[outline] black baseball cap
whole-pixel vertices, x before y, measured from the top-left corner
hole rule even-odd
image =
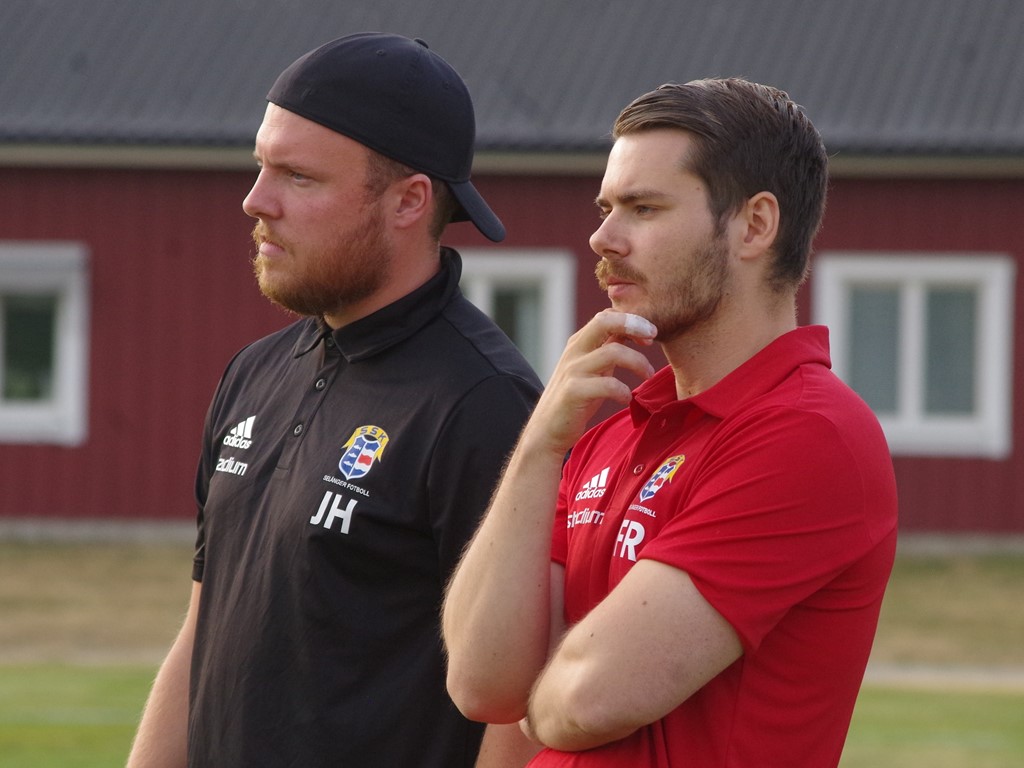
[[[453,220],[472,221],[484,236],[495,242],[505,239],[505,228],[470,181],[475,139],[475,117],[470,94],[460,75],[424,42],[392,34],[365,32],[338,38],[303,55],[281,73],[266,97],[269,102],[345,135],[386,156],[446,183],[460,206]]]

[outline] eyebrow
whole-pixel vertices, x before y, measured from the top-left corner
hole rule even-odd
[[[663,199],[668,196],[666,193],[656,189],[641,189],[643,188],[629,191],[621,195],[615,196],[614,200],[620,204],[625,205],[637,202],[639,200],[654,200]],[[608,199],[600,195],[594,200],[596,207],[603,208],[609,207],[610,203]]]
[[[252,151],[252,156],[258,165],[262,167],[279,168],[287,169],[301,173],[305,175],[311,175],[312,169],[301,159],[297,159],[291,156],[286,152],[278,151],[275,156],[274,152],[263,151],[262,153],[258,147]],[[268,158],[268,154],[274,156]]]

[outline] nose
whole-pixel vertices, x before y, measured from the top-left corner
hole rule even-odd
[[[626,246],[617,226],[614,213],[610,212],[603,219],[600,225],[590,237],[589,244],[594,253],[601,257],[618,256],[624,255]]]
[[[261,170],[249,192],[243,200],[242,205],[243,210],[248,216],[258,219],[271,218],[275,217],[276,204],[271,193],[269,181],[266,177],[266,170]]]

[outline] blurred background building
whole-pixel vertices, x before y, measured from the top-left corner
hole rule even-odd
[[[424,39],[455,66],[467,81],[477,106],[477,185],[508,227],[507,241],[492,245],[467,224],[450,226],[444,241],[464,253],[466,294],[497,318],[545,378],[570,333],[608,302],[596,285],[588,239],[598,222],[594,205],[615,114],[634,97],[665,82],[734,74],[780,87],[806,108],[832,155],[832,188],[799,321],[830,326],[835,368],[880,414],[895,458],[905,532],[1024,534],[1024,411],[1018,391],[1024,368],[1020,275],[1024,251],[1024,6],[1014,0],[650,0],[396,0],[5,0],[0,7],[0,520],[188,521],[193,518],[192,482],[204,412],[223,367],[240,346],[291,321],[259,295],[249,268],[251,223],[239,206],[257,174],[251,148],[270,84],[290,61],[321,42],[360,30],[390,31]]]

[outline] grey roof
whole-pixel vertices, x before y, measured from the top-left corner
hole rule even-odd
[[[264,95],[277,74],[300,54],[324,41],[355,31],[385,30],[423,38],[462,73],[474,96],[478,117],[478,149],[487,151],[590,151],[603,149],[612,119],[630,99],[662,83],[715,75],[739,75],[781,87],[806,108],[832,151],[869,154],[1006,156],[1024,152],[1024,2],[1017,0],[466,0],[2,0],[0,14],[0,143],[249,146],[262,116]]]

